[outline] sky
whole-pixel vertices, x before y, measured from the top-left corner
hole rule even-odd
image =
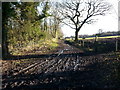
[[[109,3],[113,5],[113,7],[110,13],[111,14],[108,14],[104,16],[100,16],[96,17],[98,19],[97,22],[96,22],[92,24],[85,24],[81,29],[79,32],[79,35],[86,35],[84,34],[90,35],[95,34],[99,32],[99,29],[102,29],[103,32],[112,31],[118,31],[118,0],[107,0]],[[75,32],[75,30],[71,29],[69,26],[65,25],[64,24],[61,28],[65,37],[68,36],[74,36]]]

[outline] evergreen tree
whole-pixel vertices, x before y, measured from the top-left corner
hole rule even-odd
[[[14,12],[14,8],[13,8],[15,4],[18,4],[14,2],[10,3],[12,2],[3,2],[2,5],[2,55],[3,59],[7,58],[10,54],[9,55],[8,44],[8,37],[7,39],[8,34],[7,34],[10,24],[9,26],[9,22],[10,18],[15,16],[17,14]]]

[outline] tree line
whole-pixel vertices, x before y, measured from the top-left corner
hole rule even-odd
[[[47,2],[42,1],[40,2],[2,2],[2,48],[3,58],[4,58],[10,55],[10,53],[9,49],[12,48],[22,47],[26,46],[30,43],[37,43],[40,41],[50,40],[53,38],[59,38],[63,35],[61,30],[59,21],[57,15],[57,11],[55,11],[56,5],[51,4],[53,3]]]

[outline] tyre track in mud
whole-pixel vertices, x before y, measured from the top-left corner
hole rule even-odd
[[[6,78],[3,78],[3,82],[2,80],[3,85],[3,89],[10,88],[24,88],[24,86],[28,86],[33,88],[50,87],[56,86],[57,87],[72,87],[70,86],[79,87],[84,87],[89,86],[94,87],[99,86],[99,80],[96,80],[98,76],[99,78],[103,75],[101,74],[93,75],[97,72],[99,72],[99,69],[102,69],[94,65],[96,63],[100,63],[104,61],[105,61],[105,55],[97,56],[81,56],[82,52],[78,49],[67,44],[64,44],[62,48],[58,49],[56,53],[52,54],[48,57],[44,58],[42,58],[39,60],[34,61],[31,65],[27,67],[22,69],[18,72],[13,72],[13,73],[10,77]],[[95,70],[95,66],[96,67],[96,71],[93,70]],[[64,82],[64,86],[63,84],[62,82]],[[69,82],[72,81],[74,82]],[[50,86],[51,85],[53,86]]]

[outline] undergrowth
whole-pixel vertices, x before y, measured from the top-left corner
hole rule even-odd
[[[22,47],[12,48],[9,49],[12,55],[23,55],[27,53],[25,52],[30,52],[39,50],[40,51],[42,52],[40,53],[44,53],[54,49],[57,47],[58,47],[58,40],[56,39],[52,39],[50,40],[43,40],[36,42],[38,43],[34,42],[29,42],[26,46]],[[34,52],[34,54],[35,54],[35,53]]]

